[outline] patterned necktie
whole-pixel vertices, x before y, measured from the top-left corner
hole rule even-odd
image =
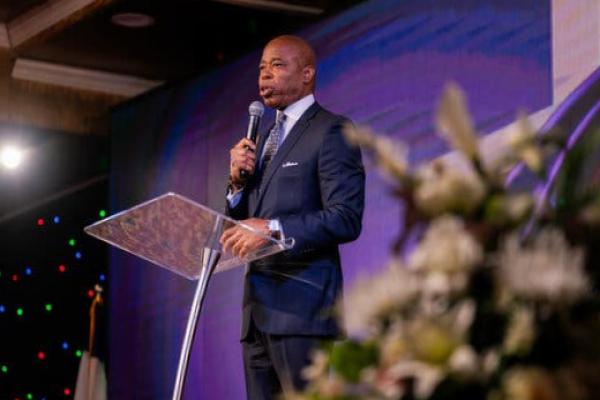
[[[265,170],[276,153],[278,149],[281,138],[284,132],[284,123],[287,116],[282,112],[277,110],[276,120],[275,124],[271,130],[268,138],[265,144],[265,148],[263,157],[262,162],[262,169]]]

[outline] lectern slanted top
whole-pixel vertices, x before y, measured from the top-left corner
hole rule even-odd
[[[292,243],[276,240],[257,231],[252,228],[178,194],[167,193],[85,227],[85,232],[101,240],[176,273],[189,279],[198,279],[203,265],[204,248],[215,250],[221,253],[215,272],[223,271],[263,257],[277,253],[291,247]],[[227,252],[223,253],[219,241],[222,232],[236,225],[266,239],[266,246],[250,254],[242,260]]]

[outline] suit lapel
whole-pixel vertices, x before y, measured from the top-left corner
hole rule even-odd
[[[267,188],[271,181],[275,173],[279,168],[287,155],[310,125],[311,120],[320,108],[320,107],[316,102],[308,108],[291,130],[278,150],[266,169],[263,173],[262,179],[260,180],[257,203],[256,210],[260,209],[259,208]],[[264,139],[262,145],[264,147]],[[262,154],[262,146],[260,154]]]

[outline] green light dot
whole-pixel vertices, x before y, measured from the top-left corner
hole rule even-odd
[[[2,373],[7,374],[9,369],[8,370],[8,366],[4,365],[2,365],[1,368],[0,367]]]
[[[83,353],[82,352],[81,350],[77,350],[75,353],[76,357],[81,358]]]
[[[21,308],[17,308],[17,311],[16,312],[18,316],[23,316],[24,312],[25,311]]]
[[[29,392],[26,396],[27,399],[29,400],[33,400],[33,395],[30,393]]]
[[[53,310],[53,308],[52,304],[48,303],[45,306],[45,310],[49,312]]]
[[[99,216],[102,218],[106,217],[106,211],[102,209],[102,210],[99,211]]]
[[[72,238],[68,241],[69,246],[74,247],[76,244],[76,240]]]

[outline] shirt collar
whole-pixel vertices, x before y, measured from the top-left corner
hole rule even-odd
[[[312,93],[287,106],[283,111],[287,118],[291,118],[295,121],[299,120],[303,113],[311,106],[315,103],[315,99]]]

